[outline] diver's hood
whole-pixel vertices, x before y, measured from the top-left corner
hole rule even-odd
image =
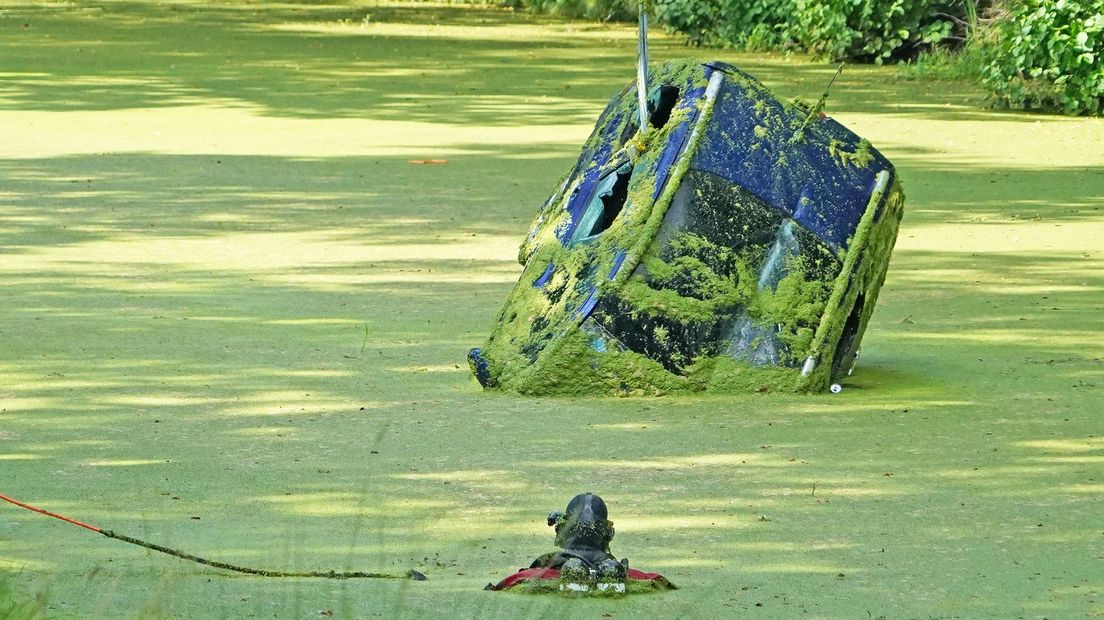
[[[593,549],[606,550],[614,534],[613,524],[608,519],[608,510],[602,498],[591,493],[585,493],[576,496],[569,502],[565,515],[556,521],[556,545],[564,549]]]

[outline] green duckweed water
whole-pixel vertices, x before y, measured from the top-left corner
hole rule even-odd
[[[32,2],[0,2],[0,128],[0,282],[0,485],[4,493],[111,529],[220,560],[287,570],[422,570],[427,582],[277,581],[223,575],[153,554],[11,507],[0,508],[0,612],[56,618],[438,617],[787,618],[1091,618],[1103,614],[1100,403],[1104,374],[1099,336],[1104,284],[1104,120],[990,112],[973,84],[897,80],[892,68],[849,66],[833,88],[826,112],[867,138],[894,162],[907,186],[909,205],[857,368],[839,395],[760,393],[739,385],[727,393],[615,398],[535,397],[481,391],[470,380],[462,355],[481,341],[520,274],[516,248],[557,177],[570,167],[610,95],[633,77],[634,29],[420,3]],[[551,546],[545,515],[586,489],[603,494],[617,523],[616,553],[679,584],[677,591],[612,600],[507,595],[482,591]],[[689,49],[657,32],[653,58],[720,57],[751,71],[782,96],[815,99],[837,68],[799,59]]]

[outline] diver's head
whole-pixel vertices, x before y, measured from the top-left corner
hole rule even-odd
[[[614,535],[613,523],[608,520],[608,512],[605,502],[598,495],[588,492],[576,496],[571,499],[565,511],[553,511],[548,518],[548,525],[556,528],[556,545],[564,549],[589,549],[607,550]]]

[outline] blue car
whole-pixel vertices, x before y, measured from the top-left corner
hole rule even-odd
[[[667,64],[654,74],[647,108],[648,127],[641,131],[635,83],[614,97],[599,119],[578,160],[541,209],[519,253],[524,272],[504,304],[487,343],[468,354],[472,372],[482,386],[530,394],[655,394],[680,392],[824,391],[850,372],[885,275],[903,211],[904,196],[892,164],[870,144],[811,106],[780,100],[752,76],[724,63],[684,61]]]

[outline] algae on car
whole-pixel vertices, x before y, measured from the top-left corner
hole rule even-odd
[[[860,338],[868,317],[852,318],[849,307],[830,305],[834,290],[844,286],[848,296],[836,295],[836,304],[874,303],[876,295],[862,287],[881,286],[877,277],[856,277],[842,267],[872,269],[884,275],[892,247],[866,247],[867,234],[854,234],[839,257],[799,226],[793,232],[811,254],[785,257],[776,268],[780,275],[765,286],[758,274],[766,263],[770,240],[748,238],[737,248],[726,247],[690,233],[659,234],[697,149],[723,146],[702,141],[717,101],[705,98],[675,106],[663,127],[644,132],[634,124],[637,103],[630,84],[611,101],[585,145],[575,170],[567,175],[543,207],[519,253],[526,269],[504,304],[493,333],[480,351],[490,386],[533,394],[625,394],[746,389],[750,377],[772,389],[812,391],[825,390],[850,350],[835,350],[836,339]],[[768,152],[780,174],[819,175],[805,159],[791,165],[786,152],[813,136],[822,142],[838,169],[867,168],[873,159],[870,141],[860,138],[850,145],[834,137],[829,140],[808,120],[820,112],[776,97],[763,85],[740,71],[719,71],[718,75],[738,85],[758,117],[748,149]],[[566,207],[582,182],[580,171],[600,178],[623,166],[633,166],[623,207],[606,231],[583,242],[563,240],[574,223]],[[773,331],[770,363],[737,357],[722,365],[705,363],[724,352],[715,349],[677,350],[671,329],[699,334],[714,333],[737,318]],[[736,235],[759,233],[755,198],[744,198],[738,185],[725,190],[695,190],[698,202],[710,206],[714,191],[731,192],[738,212],[721,199],[710,207]],[[649,344],[630,349],[609,335],[604,312],[589,329],[577,311],[588,296],[614,308],[607,311],[640,323]],[[706,86],[706,66],[695,60],[667,64],[654,74],[655,84],[677,87],[682,94]],[[665,178],[663,192],[657,195],[659,157],[677,129],[691,132],[688,144]],[[900,205],[899,182],[894,178],[892,199],[880,192],[870,198],[864,212],[868,216],[883,208],[883,199]],[[896,235],[900,214],[881,220],[879,237]],[[596,351],[585,351],[579,331],[601,331]],[[741,380],[702,380],[704,369]],[[719,135],[735,149],[740,142],[725,129]],[[661,365],[655,355],[639,347],[665,349]],[[764,336],[751,336],[750,347],[766,346]],[[599,153],[610,153],[608,164],[590,160]],[[735,93],[721,89],[718,94],[728,104]],[[699,376],[692,380],[687,372],[693,366]]]

